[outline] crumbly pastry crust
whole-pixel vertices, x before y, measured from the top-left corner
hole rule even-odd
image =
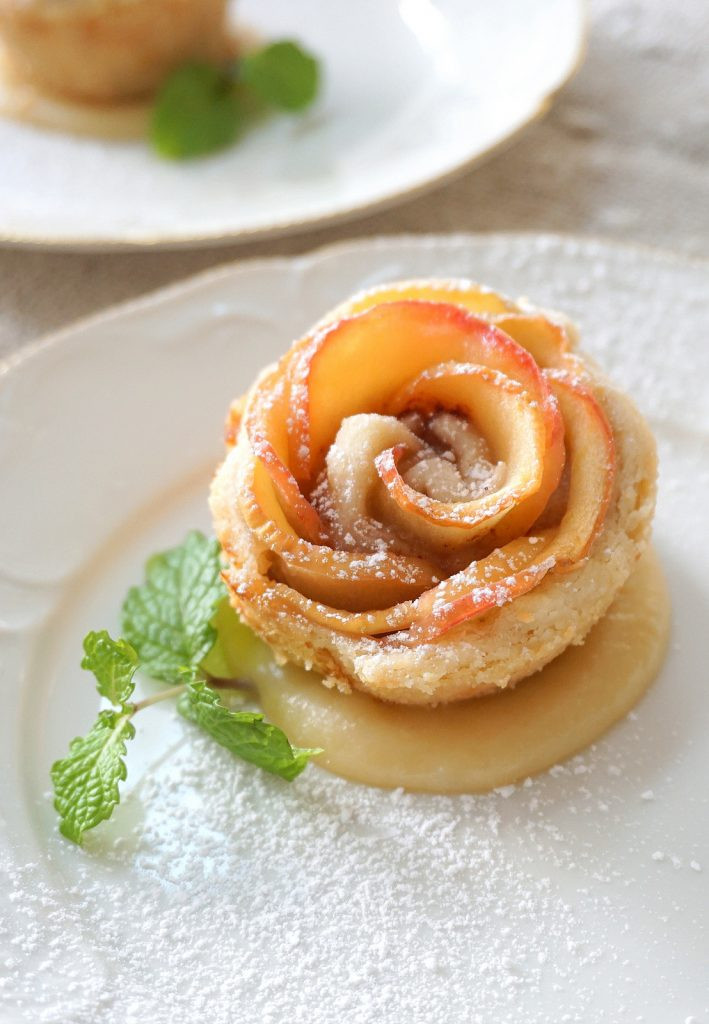
[[[233,605],[244,620],[271,645],[277,657],[320,672],[326,685],[346,690],[355,687],[381,699],[403,703],[431,705],[497,692],[536,672],[572,644],[581,644],[591,627],[605,613],[647,545],[654,511],[657,472],[655,444],[647,425],[629,398],[618,392],[590,362],[568,352],[565,363],[603,410],[612,434],[615,451],[615,471],[603,521],[586,554],[574,566],[552,567],[530,590],[478,616],[465,620],[437,637],[415,644],[399,641],[397,632],[387,637],[353,636],[289,609],[280,612],[273,600],[262,600],[285,585],[268,577],[269,557],[268,536],[255,534],[244,517],[243,502],[255,457],[251,443],[241,422],[242,402],[234,409],[230,430],[234,443],[213,480],[210,501],[216,532],[226,554],[225,576]],[[563,325],[569,342],[576,334],[558,314],[543,314],[525,302],[516,304],[489,293],[498,301],[492,312],[480,311],[476,314],[493,320],[507,312],[546,316],[551,324]],[[326,324],[372,300],[359,296],[324,319]],[[425,286],[420,282],[403,282],[394,287],[402,293]],[[460,282],[451,282],[451,290],[462,287]]]

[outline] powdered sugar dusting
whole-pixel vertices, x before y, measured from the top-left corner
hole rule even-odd
[[[70,855],[51,840],[49,850],[71,880],[61,893],[33,880],[33,867],[9,870],[10,914],[2,940],[8,971],[2,991],[7,1005],[28,1011],[13,1019],[86,1024],[150,1020],[151,1024],[193,1020],[197,1012],[214,1024],[229,1024],[236,1020],[325,1022],[343,1016],[363,1024],[397,1024],[402,1020],[549,1023],[544,1001],[549,992],[562,993],[568,1021],[587,1024],[596,1004],[595,980],[631,954],[641,969],[652,962],[653,948],[639,950],[624,891],[652,887],[653,873],[664,867],[639,838],[632,839],[635,870],[620,868],[576,840],[579,819],[599,836],[610,827],[627,836],[623,822],[633,795],[620,787],[611,768],[625,776],[634,770],[624,759],[610,761],[607,750],[556,768],[547,778],[480,797],[437,798],[374,790],[344,782],[313,769],[291,787],[238,762],[184,726],[190,740],[140,780],[112,823],[87,838],[87,852]],[[631,977],[613,993],[642,1012],[643,1000]],[[696,867],[682,860],[675,869],[699,877]],[[598,919],[608,922],[599,938]]]

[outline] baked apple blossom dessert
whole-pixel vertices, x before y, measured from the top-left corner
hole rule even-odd
[[[224,577],[238,616],[269,644],[277,658],[316,671],[326,686],[402,705],[438,705],[507,691],[586,638],[625,585],[648,543],[655,499],[656,459],[653,437],[634,405],[574,350],[575,333],[566,320],[467,282],[412,281],[382,287],[353,298],[324,319],[261,376],[231,408],[226,431],[228,452],[214,479],[210,506],[226,562]]]
[[[360,294],[323,319],[231,405],[226,427],[227,454],[213,481],[210,500],[218,541],[192,531],[182,545],[150,558],[143,585],[130,588],[122,607],[122,638],[95,629],[85,636],[82,667],[93,673],[104,706],[87,736],[76,738],[51,771],[61,832],[74,842],[111,815],[119,800],[133,718],[158,701],[176,699],[178,712],[235,755],[291,782],[314,756],[320,766],[357,782],[440,793],[483,792],[525,779],[585,748],[625,714],[641,696],[662,664],[669,633],[669,601],[663,575],[648,543],[655,499],[656,459],[653,437],[633,404],[574,350],[575,333],[566,320],[467,282],[411,281]],[[172,685],[136,702],[133,698],[137,670]],[[244,708],[255,700],[266,714]]]

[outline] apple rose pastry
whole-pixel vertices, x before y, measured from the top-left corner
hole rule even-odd
[[[363,293],[335,311],[260,376],[247,395],[233,404],[227,424],[228,453],[214,480],[210,505],[227,564],[224,574],[236,611],[282,658],[319,671],[328,685],[357,688],[394,703],[433,704],[496,692],[540,669],[571,644],[579,644],[609,606],[647,543],[654,505],[656,461],[653,439],[635,407],[572,349],[574,334],[566,321],[469,283],[407,282]]]

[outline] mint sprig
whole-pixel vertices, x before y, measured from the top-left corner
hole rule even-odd
[[[167,79],[157,94],[151,118],[150,137],[154,150],[167,159],[185,159],[203,156],[231,146],[250,124],[269,108],[292,113],[301,112],[313,102],[319,89],[320,71],[317,59],[293,41],[282,39],[229,64],[216,65],[201,61],[192,61],[177,68]]]
[[[188,685],[185,692],[178,700],[178,709],[184,717],[200,726],[221,745],[235,755],[269,772],[289,781],[297,777],[306,766],[310,757],[321,753],[321,749],[293,748],[284,733],[277,727],[264,721],[263,715],[252,712],[230,710],[221,703],[218,693],[200,681]]]
[[[120,800],[119,784],[126,779],[126,741],[136,735],[132,720],[137,713],[159,701],[179,696],[178,710],[233,754],[291,782],[319,750],[293,748],[284,733],[255,712],[232,711],[223,704],[215,690],[208,686],[201,664],[214,645],[217,633],[212,623],[217,605],[225,599],[226,589],[221,579],[218,544],[196,531],[189,534],[182,545],[151,558],[147,564],[145,583],[130,590],[123,606],[123,626],[128,639],[113,640],[106,631],[91,632],[85,637],[82,667],[94,673],[98,693],[112,704],[112,709],[102,709],[87,735],[72,740],[68,755],[54,763],[51,770],[61,834],[79,844],[84,833],[109,817]],[[139,668],[146,674],[174,685],[136,703],[129,702],[134,692],[134,675]]]
[[[320,74],[318,61],[292,40],[283,40],[271,44],[258,51],[248,54],[243,58],[240,69],[241,79],[264,101],[275,108],[291,112],[302,111],[313,102],[318,92]]]
[[[220,576],[219,546],[216,540],[210,540],[198,531],[192,531],[181,546],[154,556],[147,562],[145,582],[140,586],[131,588],[123,604],[122,623],[124,634],[138,653],[142,670],[150,677],[172,683],[183,682],[199,664],[214,644],[216,632],[211,623],[217,604],[227,593]]]
[[[200,156],[231,145],[239,134],[242,119],[232,77],[226,70],[203,62],[191,62],[175,70],[160,89],[152,115],[151,136],[154,148],[165,158],[180,159]]]
[[[70,745],[68,756],[56,762],[51,769],[51,777],[55,792],[54,805],[60,816],[60,832],[78,844],[85,832],[110,817],[120,798],[118,783],[126,779],[126,767],[123,758],[126,752],[125,740],[133,738],[135,732],[129,711],[102,710],[86,737],[74,739]]]
[[[60,816],[60,832],[78,844],[84,832],[110,817],[120,798],[118,784],[126,778],[125,753],[127,740],[132,738],[135,732],[131,720],[136,706],[127,703],[134,690],[133,677],[138,666],[138,655],[131,645],[122,640],[114,641],[106,631],[88,633],[84,640],[84,656],[80,666],[94,673],[98,692],[115,706],[112,710],[102,710],[88,734],[71,741],[68,756],[55,762],[51,769],[51,777],[55,792],[54,805]]]
[[[83,644],[85,655],[81,662],[81,667],[92,672],[95,677],[99,694],[109,700],[112,705],[120,705],[128,701],[134,690],[133,678],[139,663],[138,654],[129,643],[121,639],[114,641],[106,630],[98,632],[91,631],[85,638]]]

